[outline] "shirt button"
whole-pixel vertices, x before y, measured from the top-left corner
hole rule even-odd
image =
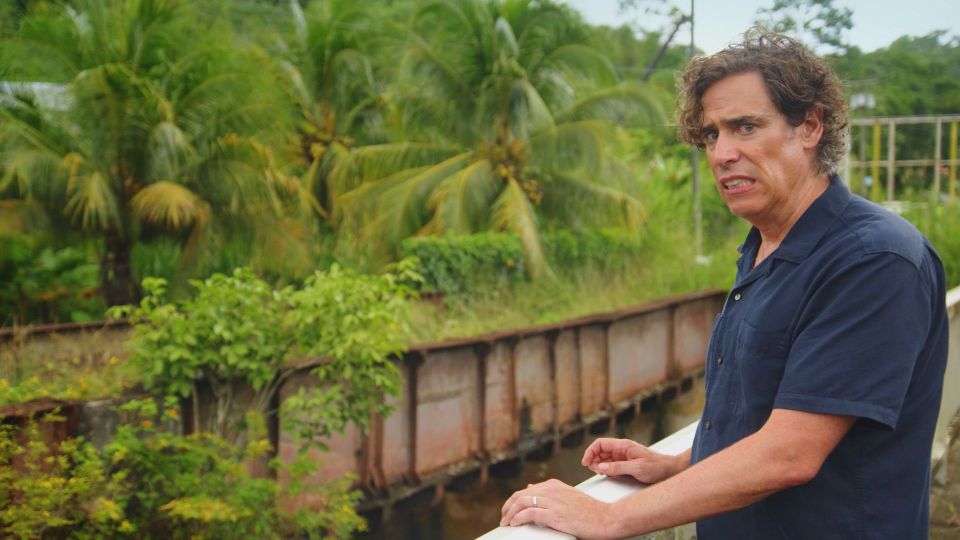
[[[706,430],[710,430],[712,426],[712,422],[710,420],[706,420],[708,421],[705,421],[704,426]]]
[[[740,293],[736,293],[734,296],[734,300],[737,301],[739,301],[741,299],[741,295]]]
[[[723,363],[723,359],[722,357],[718,357],[717,360],[717,365],[722,365]]]

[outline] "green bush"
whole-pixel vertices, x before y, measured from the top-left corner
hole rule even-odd
[[[175,401],[167,401],[161,408],[155,400],[130,402],[121,408],[133,415],[134,423],[121,425],[113,441],[101,451],[79,438],[63,442],[51,453],[34,422],[19,432],[9,424],[0,427],[0,536],[20,538],[98,538],[215,539],[281,538],[297,536],[348,538],[353,531],[362,530],[365,524],[352,508],[361,495],[349,489],[350,478],[324,485],[291,482],[283,486],[271,479],[252,477],[245,463],[269,451],[269,444],[262,438],[264,427],[251,419],[250,426],[258,425],[248,443],[240,447],[212,434],[177,435],[158,429],[157,425],[176,419]],[[322,507],[289,512],[276,503],[307,491],[323,502]],[[313,473],[316,466],[303,459],[290,464],[288,474],[296,479]],[[45,417],[40,422],[63,420],[55,417]]]
[[[473,291],[483,287],[498,286],[526,278],[523,247],[518,236],[511,234],[489,232],[469,235],[434,237],[416,237],[405,240],[401,246],[401,257],[415,257],[419,262],[418,272],[423,276],[423,285],[426,290],[452,294]]]
[[[98,264],[89,261],[84,251],[76,247],[54,248],[38,237],[16,236],[0,236],[0,314],[0,325],[23,324],[42,322],[81,322],[101,318],[105,307],[98,294],[99,278]]]
[[[450,294],[471,293],[486,289],[498,289],[527,279],[522,246],[519,237],[511,233],[487,233],[469,235],[411,238],[402,243],[401,252],[404,257],[416,257],[419,261],[419,272],[422,276],[425,290]],[[561,275],[574,275],[589,267],[610,270],[624,267],[641,254],[644,246],[639,236],[617,229],[579,231],[559,230],[542,233],[541,237],[546,257],[554,272]]]
[[[326,359],[311,371],[320,381],[310,391],[303,390],[286,400],[283,408],[290,411],[291,428],[305,439],[315,442],[353,422],[363,427],[371,412],[390,413],[382,398],[386,394],[399,392],[400,374],[388,357],[404,349],[406,301],[410,288],[405,284],[417,279],[406,260],[384,275],[361,275],[335,265],[308,278],[302,287],[273,288],[248,269],[239,268],[231,275],[215,274],[204,281],[191,281],[195,291],[188,299],[170,302],[166,298],[166,281],[152,277],[143,281],[144,297],[139,305],[111,309],[111,316],[129,316],[135,330],[130,340],[131,362],[140,370],[145,387],[161,396],[200,399],[199,381],[204,381],[212,390],[214,403],[207,416],[200,418],[198,405],[194,407],[194,426],[227,437],[230,425],[239,422],[247,409],[266,415],[277,389],[297,370],[297,363],[310,358]],[[249,402],[240,401],[238,388],[253,390]]]

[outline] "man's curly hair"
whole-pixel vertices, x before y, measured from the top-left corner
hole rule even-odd
[[[755,28],[745,33],[742,43],[729,46],[715,55],[693,58],[683,72],[678,82],[677,122],[679,139],[704,149],[702,130],[702,98],[707,89],[717,82],[731,75],[748,72],[757,72],[761,74],[773,103],[791,125],[798,126],[804,122],[808,113],[817,108],[822,109],[824,129],[817,151],[815,165],[818,173],[830,175],[836,173],[849,147],[847,132],[847,109],[841,82],[830,66],[797,40],[759,28]]]

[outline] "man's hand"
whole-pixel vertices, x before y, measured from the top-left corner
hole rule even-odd
[[[645,484],[655,483],[675,475],[689,465],[689,459],[684,463],[683,456],[674,456],[657,453],[634,441],[625,439],[600,438],[594,441],[586,450],[580,463],[596,473],[611,476],[627,475]]]
[[[580,539],[609,538],[616,537],[612,533],[613,527],[611,505],[600,501],[556,479],[552,479],[542,483],[529,485],[526,489],[515,492],[502,507],[501,526],[516,526],[531,523],[547,527],[570,534]]]

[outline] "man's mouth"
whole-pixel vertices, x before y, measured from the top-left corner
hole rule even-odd
[[[734,190],[754,184],[755,182],[754,180],[745,178],[733,178],[733,179],[722,181],[721,184],[726,191],[730,191]]]

